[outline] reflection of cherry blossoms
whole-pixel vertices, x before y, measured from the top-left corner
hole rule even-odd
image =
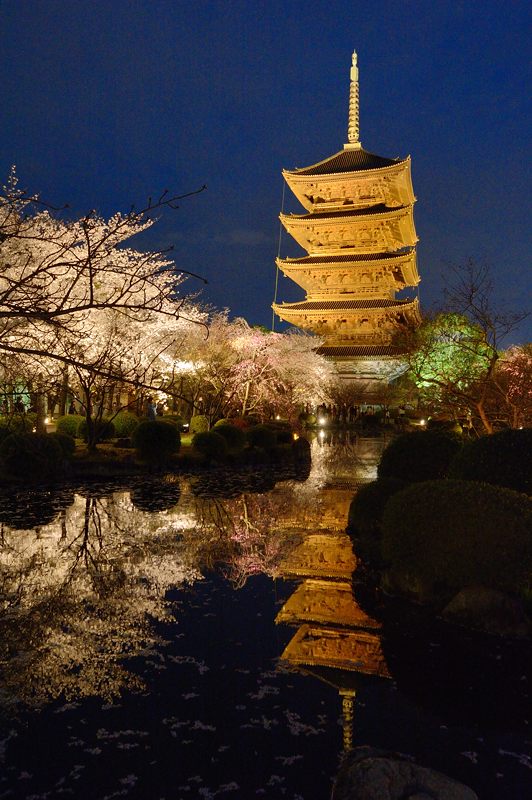
[[[0,585],[2,616],[0,623],[0,667],[2,672],[3,700],[40,705],[50,698],[98,695],[107,698],[114,696],[125,686],[139,686],[140,680],[124,666],[124,660],[146,651],[156,643],[152,620],[169,618],[169,605],[164,596],[168,589],[200,578],[200,573],[192,563],[182,533],[195,525],[191,516],[171,511],[152,515],[135,510],[126,494],[101,498],[76,496],[73,505],[62,512],[57,520],[33,531],[14,531],[4,527],[0,555]]]

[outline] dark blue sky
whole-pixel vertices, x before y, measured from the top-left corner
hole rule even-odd
[[[342,0],[338,1],[220,0],[4,0],[0,4],[0,101],[4,119],[0,144],[0,171],[4,177],[15,162],[23,186],[58,204],[68,202],[77,214],[94,207],[104,214],[126,209],[165,188],[182,193],[207,183],[209,191],[183,202],[179,211],[165,213],[156,227],[136,242],[139,247],[174,247],[176,266],[202,274],[210,281],[201,298],[256,323],[270,325],[282,194],[281,169],[306,166],[340,150],[346,140],[350,58],[354,48],[360,58],[361,138],[365,148],[388,157],[412,155],[422,306],[437,302],[447,267],[471,257],[491,263],[501,300],[513,308],[526,308],[530,299],[529,137],[530,133],[530,3],[486,0],[463,2]],[[281,276],[279,300],[301,299],[303,292]],[[283,256],[300,253],[285,235],[280,246]],[[512,337],[513,342],[532,339],[529,322]],[[287,197],[285,210],[299,210]]]

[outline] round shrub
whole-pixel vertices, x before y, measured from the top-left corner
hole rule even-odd
[[[382,478],[360,487],[350,504],[348,518],[347,531],[356,542],[357,555],[370,562],[382,564],[381,546],[382,532],[382,518],[387,502],[393,495],[407,486],[405,482],[396,478]]]
[[[207,417],[203,415],[196,415],[191,418],[189,428],[189,433],[194,434],[202,432],[207,432],[209,429],[209,422]]]
[[[12,477],[27,480],[46,480],[56,477],[61,471],[64,459],[63,452],[58,441],[48,434],[14,433],[7,436],[0,445],[0,454],[6,473]]]
[[[532,428],[519,430],[508,429],[467,442],[463,449],[456,454],[450,466],[449,475],[454,478],[486,482],[532,495],[532,460],[530,456],[532,452]]]
[[[56,422],[56,432],[75,438],[78,434],[78,430],[81,424],[85,419],[85,417],[78,415],[65,415],[58,418]]]
[[[249,429],[246,433],[248,442],[251,447],[260,447],[264,449],[270,449],[274,447],[276,443],[276,431],[269,426],[264,424],[259,424]]]
[[[402,434],[392,441],[383,452],[378,468],[378,478],[395,478],[410,482],[433,480],[445,477],[450,463],[462,445],[461,439],[453,433],[426,431],[416,431]]]
[[[114,417],[113,421],[116,437],[121,438],[126,438],[130,436],[138,425],[139,423],[139,419],[137,415],[131,412],[125,410],[120,412]]]
[[[221,434],[216,431],[202,431],[194,435],[192,442],[192,446],[194,450],[204,456],[208,461],[213,460],[223,460],[227,454],[228,448],[227,441]]]
[[[224,418],[217,420],[213,426],[213,428],[215,428],[226,425],[232,425],[234,422],[234,420],[227,418]]]
[[[244,449],[246,442],[246,434],[239,428],[229,424],[225,424],[223,425],[216,425],[213,431],[222,436],[226,441],[228,450],[234,452],[239,452]]]
[[[434,418],[428,418],[427,427],[428,431],[449,432],[458,434],[462,434],[462,426],[455,420],[446,420]]]
[[[414,484],[392,496],[385,507],[382,523],[383,536],[382,552],[391,569],[389,575],[405,588],[414,587],[414,595],[421,587],[436,598],[446,600],[466,586],[477,585],[518,593],[528,584],[532,565],[532,546],[530,532],[532,525],[532,501],[523,494],[484,483],[450,480],[443,480]]]
[[[74,454],[76,446],[75,441],[72,437],[62,433],[56,431],[47,435],[56,441],[57,441],[60,446],[64,456],[68,459]]]
[[[176,426],[167,422],[146,420],[139,423],[133,432],[131,439],[139,457],[143,461],[154,464],[164,463],[170,456],[178,452],[181,445],[180,434]]]
[[[184,423],[183,419],[180,415],[171,413],[172,414],[165,414],[162,418],[163,421],[172,423],[180,430]]]
[[[115,433],[114,425],[112,421],[104,419],[92,422],[96,429],[96,442],[106,441],[114,437]],[[83,417],[78,427],[77,436],[85,441],[88,441],[88,432],[87,419]]]

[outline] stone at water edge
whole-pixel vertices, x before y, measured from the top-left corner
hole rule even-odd
[[[345,757],[334,784],[332,800],[426,800],[479,800],[477,795],[468,787],[440,773],[425,767],[419,766],[395,754],[368,747],[357,747]]]
[[[519,600],[500,591],[480,586],[469,586],[458,592],[443,610],[442,616],[446,621],[456,623],[482,632],[505,636],[524,638],[530,637],[532,630],[532,626]]]

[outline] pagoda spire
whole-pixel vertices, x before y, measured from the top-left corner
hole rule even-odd
[[[358,78],[357,55],[355,50],[352,55],[352,63],[350,71],[350,84],[349,105],[348,128],[348,142],[343,149],[357,149],[362,147],[359,137],[359,89]]]

